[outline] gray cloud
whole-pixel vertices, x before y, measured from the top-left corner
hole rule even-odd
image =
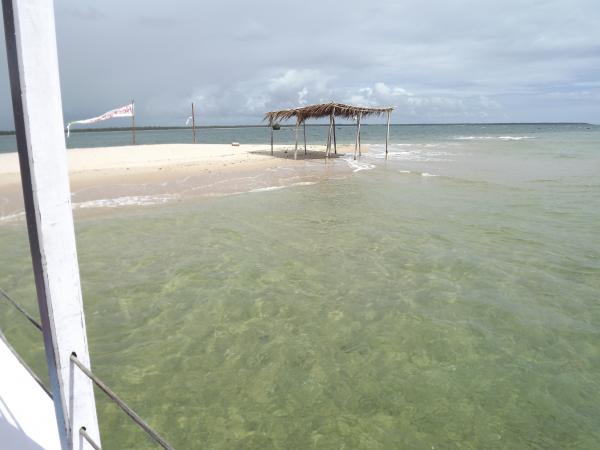
[[[138,121],[145,124],[181,124],[186,118],[191,100],[196,102],[204,123],[258,123],[266,110],[313,102],[333,100],[397,106],[393,121],[406,122],[525,121],[581,121],[600,122],[600,26],[600,4],[595,0],[507,0],[501,1],[381,0],[375,4],[357,1],[310,0],[296,5],[272,0],[203,2],[184,0],[167,4],[155,0],[122,2],[114,0],[100,2],[65,0],[56,3],[57,27],[65,119],[90,117],[136,98]],[[0,54],[0,105],[0,130],[12,127],[5,56]]]

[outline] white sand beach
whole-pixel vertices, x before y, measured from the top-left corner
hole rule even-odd
[[[304,149],[298,151],[298,160],[293,159],[293,146],[287,145],[275,146],[275,153],[270,155],[270,145],[182,144],[157,144],[114,147],[103,147],[67,150],[73,205],[104,205],[109,204],[121,205],[161,203],[175,197],[179,198],[191,195],[221,195],[277,186],[285,183],[284,178],[310,177],[315,174],[306,168],[306,161],[324,159],[324,146],[308,146],[308,156],[304,156]],[[0,216],[11,217],[22,212],[22,205],[20,173],[17,153],[0,154]],[[338,154],[350,150],[340,146]],[[290,171],[302,171],[290,176]],[[287,171],[284,176],[277,171]]]
[[[242,163],[246,165],[267,165],[274,160],[269,154],[269,148],[264,145],[244,145],[236,146],[221,144],[158,144],[156,145],[145,145],[75,149],[68,150],[69,171],[73,181],[79,181],[82,175],[86,178],[95,178],[113,175],[117,172],[125,170],[134,173],[147,173],[167,169],[172,170],[190,168],[202,169],[213,168],[221,168]],[[0,185],[12,184],[19,175],[19,165],[17,153],[0,154]],[[277,151],[281,151],[282,147],[278,147]]]

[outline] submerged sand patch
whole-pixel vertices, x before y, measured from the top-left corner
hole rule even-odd
[[[298,160],[293,160],[293,145],[277,145],[273,156],[268,145],[244,145],[236,146],[221,144],[158,144],[115,147],[104,147],[68,150],[68,161],[73,205],[76,210],[159,204],[194,196],[216,196],[269,190],[300,183],[308,183],[333,170],[347,170],[345,165],[330,164],[324,158],[324,146],[309,146],[305,156],[303,147],[298,153]],[[0,218],[18,218],[23,210],[20,175],[17,153],[0,154]],[[340,146],[338,156],[342,156],[345,149]]]

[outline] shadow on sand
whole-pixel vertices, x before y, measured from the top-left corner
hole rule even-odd
[[[325,150],[317,150],[308,148],[306,154],[303,147],[299,147],[297,155],[297,160],[319,160],[334,159],[342,157],[352,153],[345,149],[342,151],[339,147],[337,155],[332,150],[328,159],[326,156]],[[280,147],[275,149],[272,156],[270,149],[252,151],[250,153],[259,155],[270,156],[282,159],[294,159],[294,147],[292,146],[282,148]]]

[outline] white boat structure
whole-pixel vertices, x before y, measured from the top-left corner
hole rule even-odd
[[[4,338],[0,339],[0,449],[5,450],[70,450],[101,449],[101,442],[94,396],[94,385],[106,394],[160,446],[167,449],[173,448],[92,373],[89,356],[70,197],[57,52],[53,0],[2,0],[2,4],[12,100],[27,224],[41,323],[29,316],[30,321],[39,328],[43,337],[51,389],[46,390]],[[2,295],[24,312],[7,294]]]

